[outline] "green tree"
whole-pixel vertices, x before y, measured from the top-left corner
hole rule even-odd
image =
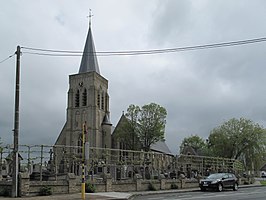
[[[238,119],[233,118],[216,128],[211,131],[208,141],[209,141],[209,147],[215,156],[225,157],[233,159],[238,159],[243,161],[247,169],[258,169],[261,164],[262,158],[265,151],[266,143],[266,133],[264,129],[259,124],[255,123],[250,120],[242,118]]]
[[[150,104],[142,106],[139,117],[138,122],[138,136],[144,150],[147,151],[149,150],[151,145],[156,142],[164,139],[164,135],[166,120],[167,112],[165,108],[159,105],[154,103],[150,103]]]
[[[199,136],[197,135],[192,135],[189,137],[184,138],[180,146],[180,152],[183,152],[185,147],[185,146],[189,146],[193,148],[197,154],[198,153],[200,152],[205,155],[206,147],[207,149],[207,144],[205,140]]]
[[[123,138],[123,142],[131,143],[135,149],[140,146],[146,151],[148,151],[151,145],[156,142],[160,140],[164,139],[164,134],[166,121],[166,117],[167,113],[166,109],[159,105],[154,103],[150,103],[150,104],[140,107],[136,105],[130,105],[127,110],[126,116],[128,123],[124,123],[118,136]]]

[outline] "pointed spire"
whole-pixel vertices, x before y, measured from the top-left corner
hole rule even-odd
[[[110,123],[109,115],[106,113],[103,119],[102,125],[112,125],[111,121]]]
[[[89,20],[89,28],[87,37],[84,49],[80,66],[79,71],[79,73],[91,72],[93,71],[98,73],[99,75],[100,73],[100,72],[97,59],[95,48],[92,35],[91,26],[91,18],[92,16],[90,11]]]

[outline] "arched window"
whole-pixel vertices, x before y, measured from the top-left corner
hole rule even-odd
[[[78,110],[75,115],[75,127],[78,127],[79,126],[80,118],[80,114]]]
[[[78,153],[82,153],[82,135],[80,135],[78,139],[77,145],[78,147]]]
[[[88,115],[86,110],[84,109],[82,112],[82,116],[81,121],[83,122],[88,121]]]
[[[79,91],[78,89],[75,95],[75,107],[79,107],[80,103],[80,96]]]
[[[87,104],[87,91],[85,88],[82,95],[82,106],[86,106]]]

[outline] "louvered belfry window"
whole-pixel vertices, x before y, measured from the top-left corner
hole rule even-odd
[[[85,88],[82,95],[82,106],[86,106],[87,104],[87,91]]]
[[[75,95],[75,107],[79,107],[80,105],[80,94],[78,89]]]

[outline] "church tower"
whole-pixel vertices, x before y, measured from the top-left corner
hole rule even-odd
[[[92,35],[91,24],[89,28],[80,66],[78,73],[69,76],[69,85],[67,107],[67,120],[55,144],[56,145],[77,146],[81,146],[82,136],[82,131],[83,123],[86,122],[88,130],[87,130],[90,147],[107,148],[111,148],[111,125],[109,118],[110,114],[109,107],[108,82],[100,73],[98,62]]]

